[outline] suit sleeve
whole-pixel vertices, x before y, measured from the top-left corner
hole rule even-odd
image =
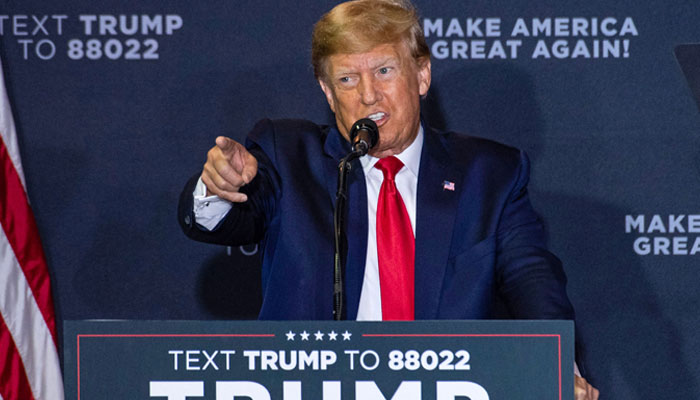
[[[519,164],[512,187],[501,216],[497,233],[497,269],[500,293],[510,312],[515,318],[526,319],[574,319],[574,311],[566,293],[566,279],[560,260],[547,250],[545,232],[541,221],[530,204],[527,188],[529,177],[529,161],[525,153],[521,151]]]
[[[249,135],[260,140],[247,140],[246,144],[247,150],[258,160],[258,171],[254,179],[247,185],[241,188],[241,192],[248,194],[248,201],[241,203],[234,203],[232,208],[218,226],[211,231],[199,226],[195,220],[193,205],[193,192],[200,174],[191,177],[180,195],[178,206],[178,221],[184,233],[191,239],[208,243],[230,246],[234,246],[257,243],[264,239],[266,230],[274,215],[276,202],[281,193],[281,186],[272,160],[257,142],[268,137],[274,137],[274,130],[272,124],[269,120],[263,120],[258,123]],[[274,143],[274,138],[269,140]]]

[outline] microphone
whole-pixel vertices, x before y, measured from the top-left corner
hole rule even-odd
[[[379,136],[378,128],[375,122],[368,118],[363,118],[354,123],[350,131],[350,138],[352,145],[352,151],[357,154],[357,157],[361,157],[368,153],[369,150],[377,144]]]

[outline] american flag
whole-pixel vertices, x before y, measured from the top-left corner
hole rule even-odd
[[[64,396],[58,355],[54,309],[47,266],[33,214],[28,201],[15,128],[0,63],[0,226],[0,325],[0,400],[62,400]]]
[[[454,182],[448,181],[443,181],[443,190],[455,191],[455,186]]]

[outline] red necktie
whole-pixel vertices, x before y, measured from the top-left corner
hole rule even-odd
[[[383,172],[384,179],[380,189],[377,207],[376,222],[378,261],[381,294],[382,320],[414,320],[414,265],[415,241],[409,216],[401,196],[397,189],[394,179],[397,172],[403,167],[403,163],[393,155],[379,160],[374,166]]]

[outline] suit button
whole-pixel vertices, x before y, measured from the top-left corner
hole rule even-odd
[[[186,215],[184,219],[185,224],[189,226],[191,226],[191,219],[190,215]]]

